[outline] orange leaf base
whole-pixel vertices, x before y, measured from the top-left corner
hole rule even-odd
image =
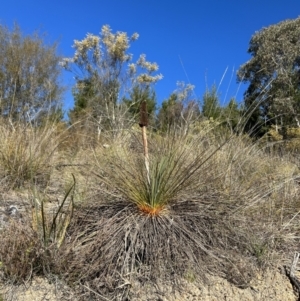
[[[141,212],[148,215],[153,216],[157,216],[161,212],[164,207],[162,206],[152,207],[148,205],[139,205],[138,207]]]

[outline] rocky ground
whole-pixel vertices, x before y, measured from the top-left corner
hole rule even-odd
[[[184,291],[180,292],[173,292],[167,288],[160,288],[160,294],[153,288],[149,288],[147,298],[145,295],[145,288],[141,288],[132,284],[130,301],[184,301],[182,300],[195,301],[201,300],[208,301],[266,301],[270,300],[287,301],[294,301],[299,300],[297,295],[292,286],[289,280],[284,273],[279,270],[269,270],[262,275],[258,275],[249,288],[245,289],[240,289],[221,278],[217,277],[209,277],[209,285],[201,286],[196,283],[187,283]],[[50,283],[46,279],[40,278],[35,278],[32,282],[19,286],[12,286],[7,285],[3,286],[1,291],[4,301],[42,301],[46,300],[50,301],[63,300],[81,300],[76,298],[71,289],[57,281]],[[109,300],[108,298],[102,298],[99,295],[99,300]]]

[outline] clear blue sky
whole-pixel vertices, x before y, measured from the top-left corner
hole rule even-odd
[[[67,57],[73,55],[74,51],[72,47],[74,39],[81,40],[88,33],[98,34],[103,24],[108,24],[114,31],[125,31],[130,35],[137,31],[140,36],[130,49],[136,60],[141,52],[146,54],[148,60],[157,62],[164,77],[156,86],[159,103],[175,90],[177,81],[183,81],[196,85],[195,94],[201,99],[207,85],[219,84],[226,69],[228,70],[219,89],[221,102],[226,101],[237,94],[237,100],[241,100],[246,86],[241,86],[239,90],[236,81],[236,70],[251,57],[247,53],[249,41],[252,35],[263,27],[288,19],[297,18],[300,13],[300,0],[294,0],[193,0],[63,0],[3,0],[0,15],[0,23],[11,27],[16,20],[25,33],[31,33],[36,30],[48,33],[48,41],[59,40],[59,52]],[[72,97],[69,91],[65,97],[65,109],[72,107]],[[65,74],[64,81],[71,89],[72,83],[72,76]]]

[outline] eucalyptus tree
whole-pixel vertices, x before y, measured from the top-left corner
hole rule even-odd
[[[248,129],[265,124],[276,124],[282,126],[289,124],[293,126],[300,126],[299,120],[300,108],[299,95],[300,73],[300,18],[292,20],[286,20],[277,24],[266,27],[255,33],[251,38],[248,51],[251,57],[246,63],[242,65],[238,71],[238,81],[250,83],[245,93],[245,107],[249,114]]]

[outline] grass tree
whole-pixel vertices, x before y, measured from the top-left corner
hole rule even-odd
[[[110,286],[109,281],[114,279],[114,295],[121,287],[122,294],[129,288],[128,284],[139,279],[143,282],[147,279],[151,282],[178,283],[188,275],[203,280],[208,270],[216,270],[219,264],[219,259],[215,251],[221,249],[224,241],[230,240],[231,231],[221,216],[229,207],[224,194],[213,185],[223,176],[225,169],[218,169],[218,152],[229,140],[207,146],[203,141],[209,129],[205,129],[195,137],[177,134],[158,137],[146,136],[147,116],[145,102],[141,107],[141,119],[142,139],[136,138],[136,147],[128,146],[113,146],[104,154],[97,157],[97,171],[93,171],[101,180],[101,195],[105,196],[103,200],[91,204],[76,217],[79,233],[73,250],[80,250],[80,255],[69,268],[78,271],[81,281],[88,281],[96,292],[103,292]],[[99,277],[104,284],[104,288],[99,287]]]

